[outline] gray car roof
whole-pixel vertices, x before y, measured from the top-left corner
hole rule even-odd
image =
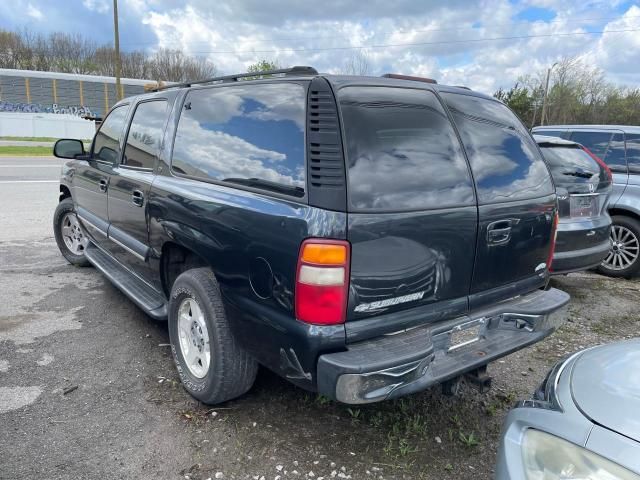
[[[548,130],[602,130],[606,131],[613,130],[619,130],[628,133],[640,133],[640,126],[624,125],[591,125],[583,124],[581,125],[552,125],[538,126],[533,128],[533,132]]]

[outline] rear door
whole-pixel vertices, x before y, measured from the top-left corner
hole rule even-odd
[[[544,283],[544,272],[550,251],[552,227],[556,210],[556,197],[550,173],[532,137],[515,115],[503,104],[491,99],[456,93],[442,93],[451,112],[463,142],[473,173],[478,199],[479,224],[470,300],[471,309],[535,289]]]
[[[148,218],[147,205],[149,191],[154,178],[154,170],[157,157],[159,153],[169,111],[167,99],[155,99],[139,103],[135,108],[128,132],[121,162],[113,170],[108,197],[109,219],[109,237],[112,242],[109,248],[119,261],[160,290],[161,286],[157,275],[153,275],[148,262],[149,253]]]
[[[338,96],[343,122],[347,159],[348,195],[348,238],[352,246],[350,291],[348,313],[349,320],[394,314],[396,320],[402,317],[404,325],[454,317],[467,311],[477,229],[477,208],[470,172],[459,142],[443,107],[434,93],[425,89],[350,86],[339,89]]]

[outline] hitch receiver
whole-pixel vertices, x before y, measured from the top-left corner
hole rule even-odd
[[[469,372],[464,375],[465,379],[475,388],[477,388],[480,393],[485,393],[489,391],[491,387],[492,382],[492,378],[488,375],[487,370],[487,366],[485,365]]]

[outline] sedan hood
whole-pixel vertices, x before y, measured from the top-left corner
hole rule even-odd
[[[640,442],[640,371],[640,338],[587,350],[575,360],[571,375],[572,396],[578,408],[595,423]]]

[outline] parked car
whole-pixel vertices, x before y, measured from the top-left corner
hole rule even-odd
[[[580,143],[605,162],[613,172],[613,188],[608,209],[612,220],[611,236],[612,244],[610,252],[598,269],[601,273],[615,277],[630,277],[640,272],[640,126],[598,125],[557,125],[533,128],[533,133],[559,137]]]
[[[583,350],[560,362],[550,372],[531,400],[521,401],[509,414],[504,424],[496,471],[496,480],[535,479],[640,480],[640,376],[640,339],[635,339]]]
[[[504,103],[468,90],[407,79],[320,75],[309,66],[267,72],[262,80],[250,73],[173,86],[119,102],[107,115],[87,154],[78,140],[59,140],[54,149],[56,156],[71,159],[63,168],[54,228],[59,250],[73,265],[93,264],[152,318],[167,320],[173,355],[183,386],[198,400],[215,404],[239,396],[251,388],[259,363],[304,388],[347,403],[364,403],[402,396],[469,372],[482,373],[487,363],[545,338],[561,323],[568,294],[547,286],[558,206],[551,176],[530,134]]]
[[[612,187],[612,175],[608,166],[600,159],[578,143],[549,136],[533,135],[551,171],[558,197],[559,217],[557,236],[552,265],[552,274],[562,274],[596,267],[610,254],[611,244],[610,235],[611,219],[607,212],[607,207]]]

